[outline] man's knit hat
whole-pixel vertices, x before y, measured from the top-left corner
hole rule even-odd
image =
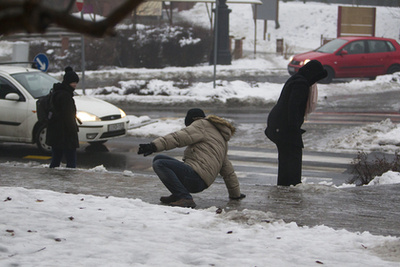
[[[206,117],[204,111],[198,108],[193,108],[188,111],[186,116],[185,119],[185,125],[188,126],[197,118],[202,118]]]
[[[69,66],[65,68],[65,73],[63,77],[63,83],[68,85],[75,82],[78,83],[79,81],[79,76],[73,71],[72,67]]]

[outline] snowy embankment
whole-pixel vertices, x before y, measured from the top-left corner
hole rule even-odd
[[[225,212],[219,213],[215,207],[204,210],[194,210],[146,204],[140,200],[110,197],[105,198],[86,195],[62,194],[50,191],[0,187],[0,195],[2,199],[0,225],[1,240],[0,245],[0,265],[5,266],[179,266],[312,266],[316,265],[356,267],[361,266],[398,266],[400,259],[398,252],[400,245],[400,238],[392,237],[374,236],[367,232],[361,233],[352,233],[345,230],[334,230],[325,226],[307,227],[276,220],[268,213],[250,210]]]

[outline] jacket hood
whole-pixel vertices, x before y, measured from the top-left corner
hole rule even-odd
[[[207,120],[215,126],[220,132],[226,141],[229,141],[236,131],[236,129],[231,123],[226,120],[214,115],[210,115],[205,118]]]
[[[305,77],[307,80],[310,86],[322,79],[324,79],[328,74],[327,72],[319,61],[315,60],[311,60],[305,65],[301,68],[299,69],[298,73]]]

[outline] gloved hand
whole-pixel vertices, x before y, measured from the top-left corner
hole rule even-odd
[[[239,197],[228,197],[233,200],[238,200],[242,199],[246,197],[246,195],[241,193]]]
[[[144,154],[142,155],[147,156],[153,153],[154,152],[156,152],[156,148],[154,144],[152,143],[148,143],[150,144],[139,144],[139,147],[138,154]]]

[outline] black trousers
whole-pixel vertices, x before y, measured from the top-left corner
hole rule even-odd
[[[51,168],[60,167],[60,165],[63,157],[64,155],[67,163],[66,166],[68,168],[76,168],[77,157],[76,150],[77,149],[64,149],[56,148],[52,147],[52,157],[51,162],[49,168]]]
[[[277,185],[287,186],[294,185],[301,183],[302,167],[302,147],[296,146],[291,144],[283,143],[285,144],[277,144],[278,152],[278,180]]]

